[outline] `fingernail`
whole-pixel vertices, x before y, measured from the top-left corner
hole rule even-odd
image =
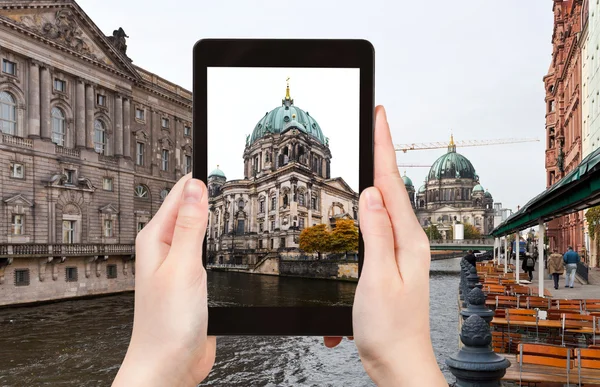
[[[192,203],[200,201],[202,198],[203,192],[203,188],[201,182],[195,179],[190,179],[186,184],[184,188],[183,198],[185,202]]]
[[[375,189],[370,189],[366,191],[366,199],[367,205],[369,209],[379,209],[383,208],[383,204],[381,194]]]

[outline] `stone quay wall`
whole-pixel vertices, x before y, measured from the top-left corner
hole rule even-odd
[[[289,276],[307,278],[312,278],[355,281],[358,279],[358,262],[336,261],[302,260],[281,260],[279,263],[279,272],[281,276]]]

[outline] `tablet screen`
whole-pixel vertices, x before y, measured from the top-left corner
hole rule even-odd
[[[358,239],[360,70],[351,68],[300,68],[208,67],[207,72],[207,163],[208,167],[209,215],[206,244],[209,306],[245,307],[352,306],[358,275]]]

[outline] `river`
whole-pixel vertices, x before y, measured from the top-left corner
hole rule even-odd
[[[110,386],[125,354],[131,333],[133,314],[133,294],[122,294],[113,296],[19,308],[0,309],[0,386]],[[217,359],[211,374],[201,385],[212,386],[373,386],[360,363],[354,343],[346,340],[334,349],[325,348],[320,337],[218,337]],[[448,380],[453,380],[444,363],[445,359],[457,350],[457,295],[459,276],[459,260],[432,261],[431,268],[431,334],[438,361]],[[219,299],[226,299],[231,293],[223,283],[244,288],[260,280],[264,289],[275,287],[286,289],[277,293],[277,297],[290,298],[293,294],[288,287],[280,285],[288,278],[259,276],[243,274],[209,272],[209,293],[224,292]],[[321,297],[345,301],[353,297],[355,284],[327,280],[291,279],[306,282],[305,287]],[[265,291],[261,298],[270,293]]]

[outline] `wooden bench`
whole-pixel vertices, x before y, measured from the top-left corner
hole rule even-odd
[[[522,285],[510,285],[508,290],[509,294],[513,294],[514,295],[518,294],[522,295],[531,296],[532,294],[532,290],[530,287]]]
[[[550,375],[554,376],[565,375],[567,384],[569,384],[571,372],[574,365],[572,349],[557,346],[537,344],[525,344],[521,343],[518,347],[517,361],[519,366],[519,380],[522,384],[522,374],[524,369],[536,369],[536,366],[544,366],[550,368]],[[555,379],[550,378],[550,381],[554,381]]]
[[[583,300],[584,305],[583,306],[586,311],[591,312],[599,312],[600,314],[600,299],[586,299],[588,300]]]
[[[507,291],[507,288],[501,285],[488,284],[484,284],[482,289],[485,293],[489,294],[506,295]]]
[[[575,351],[576,363],[578,370],[578,376],[580,386],[582,383],[582,373],[585,374],[586,370],[600,370],[600,349],[581,348],[577,348]],[[598,384],[600,384],[600,376],[598,379]]]
[[[520,307],[530,309],[536,308],[546,310],[550,309],[551,303],[551,298],[535,296],[525,296],[527,297],[520,296]]]
[[[534,323],[535,325],[536,338],[539,337],[539,318],[538,311],[534,309],[506,309],[505,316],[507,323],[507,329],[508,333],[511,333],[511,323],[520,322],[527,322]]]
[[[595,335],[596,319],[594,316],[579,314],[563,313],[561,317],[562,324],[561,333],[562,346],[567,345],[565,344],[578,345],[578,341],[576,338],[576,334],[584,333],[589,330],[591,334]],[[569,332],[572,334],[567,336],[565,332]],[[570,328],[566,328],[564,327],[570,326]]]
[[[516,353],[518,349],[518,345],[520,344],[523,338],[521,334],[517,333],[511,333],[503,331],[492,331],[492,348],[495,352],[500,353]]]

